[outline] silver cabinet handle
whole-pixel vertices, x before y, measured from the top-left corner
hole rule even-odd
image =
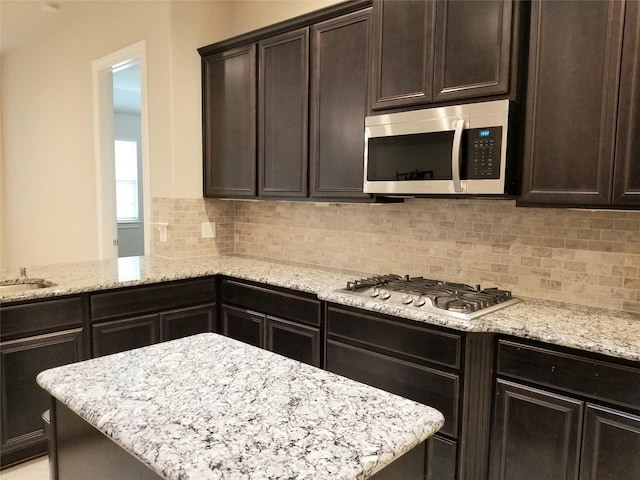
[[[455,193],[461,193],[462,189],[460,175],[460,162],[462,142],[462,134],[464,127],[465,119],[457,119],[455,125],[455,130],[453,142],[452,157],[452,178],[454,190]]]

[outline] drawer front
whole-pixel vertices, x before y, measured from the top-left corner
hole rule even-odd
[[[418,325],[414,326],[402,323],[396,320],[365,313],[360,313],[334,306],[329,306],[327,312],[327,334],[333,337],[341,337],[382,350],[396,356],[406,357],[423,360],[456,369],[460,369],[461,345],[461,336],[433,330]]]
[[[2,325],[0,337],[2,341],[14,339],[30,335],[70,329],[82,326],[84,316],[83,299],[79,297],[72,297],[10,306],[1,308],[0,315]]]
[[[321,302],[315,296],[302,293],[289,293],[254,285],[248,284],[227,279],[223,279],[221,283],[221,299],[224,304],[233,304],[240,307],[285,319],[300,322],[319,327],[321,323]]]
[[[215,282],[213,277],[201,280],[160,284],[151,286],[137,287],[115,291],[95,294],[91,296],[91,321],[97,321],[114,318],[175,309],[185,306],[210,303],[215,301]]]
[[[433,407],[442,412],[445,418],[445,424],[439,432],[456,438],[458,429],[459,379],[457,375],[449,374],[355,347],[328,340],[326,350],[326,370]]]
[[[500,340],[498,350],[498,374],[527,381],[592,398],[640,410],[640,369],[555,351],[505,340]]]

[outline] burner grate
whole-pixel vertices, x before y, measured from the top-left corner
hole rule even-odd
[[[388,300],[391,295],[387,292],[398,292],[403,294],[400,303],[409,304],[413,302],[417,307],[425,304],[424,298],[428,298],[433,306],[439,309],[466,314],[482,310],[512,299],[511,292],[493,287],[484,289],[479,285],[474,287],[466,284],[442,281],[420,277],[403,276],[392,274],[387,274],[348,282],[346,289],[353,292],[368,291],[370,297],[376,297],[382,300]],[[382,295],[383,290],[386,294]]]

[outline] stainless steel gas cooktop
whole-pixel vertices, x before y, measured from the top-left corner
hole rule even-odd
[[[521,300],[512,296],[510,291],[493,288],[483,288],[479,285],[474,287],[464,284],[447,282],[419,277],[413,277],[388,274],[351,281],[340,292],[385,303],[410,306],[423,310],[462,319],[472,319],[487,314],[514,304]]]

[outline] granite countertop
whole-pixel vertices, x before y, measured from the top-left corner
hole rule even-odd
[[[598,308],[527,298],[520,303],[473,320],[465,320],[421,311],[414,307],[382,304],[335,291],[345,286],[348,280],[380,272],[349,272],[294,265],[230,256],[217,256],[185,260],[154,257],[138,257],[27,268],[28,276],[44,279],[57,284],[52,287],[0,296],[0,302],[27,300],[183,279],[220,274],[316,294],[319,299],[410,319],[463,331],[502,333],[640,362],[640,315]],[[10,278],[9,272],[1,272],[0,279]]]
[[[37,380],[42,387],[85,420],[166,479],[185,480],[277,478],[327,480],[367,478],[436,432],[445,423],[442,414],[435,409],[211,332],[48,370],[39,374]]]

